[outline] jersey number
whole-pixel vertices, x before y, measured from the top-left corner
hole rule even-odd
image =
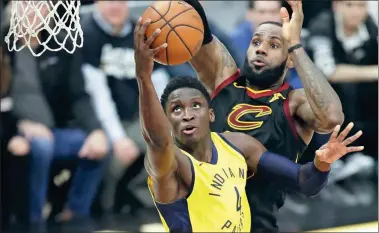
[[[237,212],[241,210],[241,197],[239,192],[237,188],[238,187],[234,187],[234,189],[236,193],[237,200],[236,204],[236,208]]]

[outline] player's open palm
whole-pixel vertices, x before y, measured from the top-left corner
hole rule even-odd
[[[143,79],[150,78],[153,70],[154,62],[154,56],[159,52],[167,47],[167,42],[154,49],[151,48],[152,42],[156,39],[160,32],[160,29],[158,29],[151,35],[152,36],[145,41],[145,35],[147,27],[151,24],[151,19],[148,19],[144,22],[142,22],[142,18],[140,17],[137,22],[134,32],[134,42],[135,52],[136,72],[137,78]]]
[[[280,14],[283,24],[282,28],[283,34],[284,39],[289,43],[289,46],[293,46],[301,42],[301,33],[304,17],[302,6],[302,1],[300,0],[293,1],[289,0],[287,0],[288,4],[291,6],[292,12],[291,19],[288,11],[285,7],[281,7]]]
[[[346,139],[345,139],[355,124],[349,123],[347,127],[340,133],[340,125],[336,126],[328,142],[320,148],[320,149],[316,151],[316,156],[319,161],[326,163],[331,164],[343,156],[348,153],[361,151],[365,148],[362,146],[353,146],[349,147],[349,145],[355,141],[362,135],[362,131],[359,131],[354,135]]]

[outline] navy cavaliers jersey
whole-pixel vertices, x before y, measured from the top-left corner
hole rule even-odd
[[[226,80],[218,86],[212,96],[211,106],[214,110],[215,114],[215,122],[211,124],[211,130],[217,132],[225,132],[225,131],[246,133],[259,141],[270,151],[285,156],[289,159],[296,162],[307,146],[298,135],[289,109],[289,94],[292,89],[286,82],[276,90],[264,90],[256,91],[246,86],[245,78],[240,76],[239,70],[234,75]],[[277,230],[276,219],[276,215],[279,208],[283,205],[285,193],[278,185],[264,180],[264,177],[259,177],[259,171],[257,175],[249,179],[247,183],[247,193],[249,200],[251,210],[252,224],[252,231],[259,230]]]

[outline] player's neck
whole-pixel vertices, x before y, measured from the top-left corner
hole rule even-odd
[[[184,150],[190,154],[199,161],[205,162],[209,163],[211,161],[212,157],[212,141],[211,136],[209,133],[204,140],[201,140],[197,143],[187,147],[184,145],[179,147]]]
[[[283,85],[283,81],[281,79],[279,82],[274,84],[267,88],[257,87],[259,86],[251,85],[247,80],[247,87],[249,87],[251,89],[255,91],[268,90],[274,90],[278,89]]]

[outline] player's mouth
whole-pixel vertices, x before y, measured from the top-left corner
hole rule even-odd
[[[191,125],[189,125],[185,127],[182,131],[183,133],[187,135],[191,135],[195,133],[197,129],[197,128]]]
[[[255,59],[251,62],[257,70],[258,70],[267,65],[266,61],[260,58],[257,58]]]

